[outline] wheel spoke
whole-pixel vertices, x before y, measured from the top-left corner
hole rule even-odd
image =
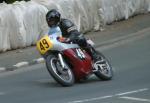
[[[113,74],[112,68],[109,62],[105,56],[101,53],[97,51],[98,52],[96,52],[98,56],[97,57],[95,64],[94,62],[94,67],[93,71],[95,75],[99,78],[103,80],[110,80],[112,78]]]
[[[109,73],[109,69],[110,69],[108,64],[106,60],[102,59],[102,60],[96,62],[94,66],[96,70],[100,71],[101,73],[108,74]]]
[[[51,60],[53,71],[54,69],[55,74],[59,76],[59,78],[64,79],[62,80],[68,81],[72,79],[71,74],[69,69],[68,69],[64,71],[63,70],[63,69],[60,63],[57,59],[53,59]],[[68,67],[67,65],[66,67]],[[66,64],[65,63],[65,65],[66,65]]]

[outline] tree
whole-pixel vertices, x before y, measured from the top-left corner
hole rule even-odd
[[[3,1],[9,4],[10,4],[16,1],[31,1],[29,0],[0,0],[0,3],[3,3]]]

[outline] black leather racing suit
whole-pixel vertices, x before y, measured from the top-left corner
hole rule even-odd
[[[95,49],[89,45],[86,41],[86,38],[83,36],[84,35],[79,32],[74,24],[74,23],[67,19],[61,19],[61,20],[58,26],[60,27],[62,34],[62,36],[70,39],[70,41],[71,41],[75,43],[76,43],[85,50],[91,55],[92,59],[94,59],[95,55],[94,57],[95,51],[94,53]]]
[[[78,40],[81,34],[80,31],[79,33],[75,25],[74,24],[74,23],[67,19],[61,19],[61,20],[59,24],[60,30],[61,28],[62,36],[68,38],[72,41],[78,43]]]

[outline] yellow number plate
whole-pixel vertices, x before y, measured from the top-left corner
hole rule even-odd
[[[48,36],[49,35],[46,35],[42,38],[36,43],[37,47],[37,48],[41,54],[45,54],[49,49],[53,48],[53,44]]]

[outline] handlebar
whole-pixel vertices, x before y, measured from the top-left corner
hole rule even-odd
[[[70,41],[70,39],[69,38],[61,37],[57,37],[57,40],[63,43],[69,43]]]

